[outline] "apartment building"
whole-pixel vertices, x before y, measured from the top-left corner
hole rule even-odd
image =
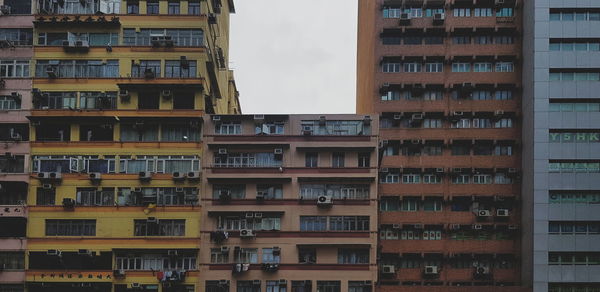
[[[535,291],[570,292],[578,291],[585,292],[600,291],[600,185],[598,181],[600,157],[597,135],[599,131],[600,111],[599,86],[600,76],[600,4],[593,1],[524,1],[524,12],[529,16],[524,22],[524,93],[531,98],[523,100],[524,123],[523,164],[524,172],[523,191],[531,195],[522,201],[527,215],[524,219],[531,223],[524,232],[524,241],[530,252],[523,255],[526,277]]]
[[[375,1],[359,0],[357,109],[360,114],[380,114],[380,163],[378,196],[380,204],[379,223],[379,261],[378,290],[384,291],[520,291],[521,277],[521,120],[521,84],[522,2],[511,0],[437,0]]]
[[[347,291],[360,292],[371,292],[377,273],[377,179],[377,117],[350,115],[283,115],[214,115],[205,117],[205,149],[203,173],[202,208],[200,263],[200,285],[204,291],[273,292],[308,292],[312,291],[333,292]]]
[[[204,113],[236,114],[240,109],[232,73],[228,68],[228,48],[229,14],[235,11],[232,1],[203,1],[35,0],[29,25],[33,27],[33,59],[30,72],[31,112],[27,114],[31,127],[28,133],[31,146],[27,172],[32,173],[29,185],[26,269],[26,290],[30,292],[61,291],[92,291],[109,292],[142,291],[166,292],[177,291],[198,291],[200,232],[199,192],[201,187],[202,131]]]
[[[31,108],[31,88],[32,81],[29,74],[30,62],[33,55],[33,17],[31,13],[32,1],[18,0],[2,0],[0,4],[0,139],[3,145],[3,150],[0,154],[0,285],[0,291],[22,291],[24,286],[27,212],[25,205],[29,183],[28,166],[30,147],[29,142],[29,127],[27,117]]]

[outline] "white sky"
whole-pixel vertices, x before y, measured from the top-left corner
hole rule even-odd
[[[240,98],[243,113],[355,113],[356,66],[357,0],[235,0],[236,14],[231,15],[230,67],[234,69],[237,88],[240,92]]]

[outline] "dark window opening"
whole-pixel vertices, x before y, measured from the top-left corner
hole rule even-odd
[[[0,197],[0,205],[21,205],[25,203],[27,196],[27,184],[23,182],[7,182],[1,182]]]
[[[101,125],[80,125],[80,141],[113,141],[113,124],[103,124]]]
[[[299,259],[299,263],[308,264],[315,264],[317,261],[317,253],[316,248],[301,247],[303,248],[299,248],[298,253]]]
[[[28,283],[28,292],[54,292],[58,291],[65,292],[87,292],[91,291],[98,292],[111,292],[112,287],[111,283],[91,282],[68,282],[64,283],[42,282],[35,282],[31,283]],[[135,290],[141,292],[146,290]],[[122,291],[132,291],[130,290],[119,290]],[[155,292],[158,290],[153,290]]]
[[[58,124],[46,123],[42,125],[38,125],[35,127],[36,135],[36,141],[51,142],[59,142],[70,141],[70,125],[66,124]]]
[[[3,226],[0,229],[0,237],[4,238],[17,237],[26,237],[26,224],[27,222],[25,218],[14,217],[16,218],[0,218],[0,226]]]
[[[155,15],[159,14],[159,2],[155,0],[151,0],[153,1],[147,1],[147,14],[151,15]]]
[[[9,152],[5,152],[4,155],[0,156],[0,173],[24,173],[24,169],[25,159],[23,155],[16,156]]]
[[[55,203],[56,193],[56,189],[52,187],[48,188],[40,187],[38,187],[36,191],[36,205],[41,206],[51,206],[57,204]]]
[[[160,101],[160,93],[157,91],[153,91],[151,92],[139,92],[138,95],[138,108],[141,109],[159,109]]]
[[[96,255],[95,251],[90,251],[92,254],[85,254],[84,251],[80,252],[73,252],[61,251],[61,256],[52,255],[48,255],[47,252],[29,252],[29,269],[52,270],[59,270],[63,269],[72,270],[112,270],[112,252],[100,252]]]
[[[129,0],[131,1],[127,1],[127,14],[139,14],[139,2],[136,0]]]
[[[10,7],[10,13],[13,14],[32,14],[31,11],[31,1],[21,0],[4,0],[4,5],[6,5]]]
[[[29,129],[28,124],[0,124],[0,141],[29,141]]]
[[[195,96],[194,92],[175,92],[173,99],[173,109],[194,109],[195,107]]]

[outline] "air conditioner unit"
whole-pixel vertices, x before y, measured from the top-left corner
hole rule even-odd
[[[93,181],[98,181],[102,179],[102,174],[98,172],[93,172],[88,175],[89,179]]]
[[[394,114],[393,119],[396,120],[400,120],[402,119],[402,115],[400,114]]]
[[[266,196],[265,195],[263,192],[257,192],[256,199],[256,200],[260,200],[258,201],[264,200]]]
[[[263,213],[259,212],[255,212],[254,214],[254,218],[257,219],[262,219],[263,217]]]
[[[401,229],[401,224],[393,224],[392,227],[394,229]]]
[[[120,89],[122,90],[119,90],[119,97],[122,99],[120,100],[126,101],[124,100],[129,100],[130,96],[129,91],[124,89]]]
[[[50,256],[61,256],[62,254],[63,253],[59,250],[53,249],[49,249],[51,250],[47,250],[46,254]]]
[[[116,278],[121,278],[125,277],[125,270],[113,270],[113,276]]]
[[[139,172],[139,179],[142,180],[148,180],[152,179],[152,173],[147,171],[141,171],[143,172]]]
[[[482,230],[483,227],[482,224],[473,224],[472,227],[473,230]]]
[[[505,4],[505,0],[495,0],[494,3],[495,1],[495,5],[503,5]]]
[[[408,13],[400,13],[400,20],[409,20],[411,19],[411,15]]]
[[[393,265],[382,265],[382,274],[395,274],[395,266]]]
[[[326,116],[320,116],[319,119],[319,125],[321,126],[325,126],[326,124]]]
[[[171,90],[162,90],[161,92],[161,96],[166,99],[168,99],[172,98],[173,94]]]
[[[146,222],[149,223],[158,224],[159,222],[159,220],[155,217],[147,217],[147,218]]]
[[[451,230],[459,230],[461,229],[461,225],[459,224],[451,224],[450,227]]]
[[[185,173],[181,172],[173,172],[172,174],[172,178],[175,180],[184,180],[186,177]]]
[[[22,137],[20,133],[16,132],[12,132],[10,136],[10,138],[14,141],[21,141],[22,139]]]
[[[178,251],[176,250],[168,250],[167,252],[168,256],[176,256],[178,255]]]
[[[254,213],[250,212],[246,212],[248,213],[245,213],[245,217],[246,219],[250,219],[254,218]]]
[[[49,172],[48,174],[48,178],[54,180],[61,180],[62,178],[62,173],[58,172]]]
[[[221,119],[221,117],[217,115],[213,115],[212,118],[213,121],[220,121]]]
[[[443,21],[445,18],[445,14],[443,13],[435,13],[433,16],[433,20],[436,21]]]
[[[444,173],[444,168],[435,168],[435,172],[438,173]]]
[[[42,189],[47,190],[51,190],[53,188],[51,184],[43,184],[42,187]]]
[[[461,168],[452,168],[452,172],[455,173],[462,173],[463,169]]]
[[[453,111],[452,114],[454,116],[463,116],[464,114],[464,112],[460,111]]]
[[[90,250],[86,249],[79,249],[77,253],[79,255],[83,255],[92,256],[93,254],[94,253]]]
[[[313,131],[313,127],[311,126],[303,126],[302,130],[302,134],[305,135],[312,135]]]
[[[261,284],[261,280],[253,280],[252,283],[254,286],[260,286]]]
[[[509,215],[509,210],[507,209],[497,209],[496,212],[496,216],[499,217],[508,217]]]
[[[187,177],[190,180],[196,180],[200,178],[200,172],[198,171],[194,172],[188,172]]]
[[[7,15],[11,14],[11,7],[8,5],[0,5],[0,11],[3,15]]]
[[[241,229],[240,232],[240,237],[243,238],[253,238],[255,235],[253,231],[254,230],[248,229]]]
[[[332,196],[328,195],[322,195],[317,197],[317,206],[324,207],[329,207],[333,204],[333,200]]]
[[[508,173],[514,173],[512,174],[517,173],[517,169],[515,168],[509,168],[508,171]]]
[[[279,279],[281,280],[278,280],[278,285],[281,286],[286,286],[287,284],[287,280],[283,279]]]
[[[223,279],[218,281],[218,285],[224,287],[224,286],[228,286],[230,285],[230,281],[229,280],[225,280]]]
[[[489,267],[476,267],[476,274],[481,275],[486,275],[490,274],[490,271]]]
[[[253,119],[256,121],[261,121],[265,119],[265,116],[260,114],[257,114],[253,116]]]
[[[389,168],[383,167],[385,168],[380,168],[380,172],[383,173],[388,173],[389,172]]]
[[[76,42],[75,40],[74,46],[76,47],[85,48],[89,48],[89,42],[85,40],[77,40]]]
[[[439,272],[438,267],[436,266],[425,266],[424,273],[426,275],[437,275]]]
[[[45,71],[49,78],[56,78],[57,76],[54,68],[50,67],[46,68],[46,71]]]
[[[422,114],[413,114],[411,117],[412,120],[422,120],[424,117],[424,115]]]
[[[134,289],[138,289],[142,287],[140,283],[131,283],[130,286],[130,288]]]
[[[497,110],[493,113],[497,116],[499,116],[504,115],[504,111],[502,110]]]
[[[62,200],[62,204],[64,208],[71,209],[75,207],[75,200],[71,198],[65,198]]]
[[[228,153],[227,154],[227,149],[225,148],[219,148],[218,151],[218,155],[227,155]]]
[[[277,148],[275,149],[274,150],[274,154],[277,155],[283,155],[283,149],[281,148]]]
[[[221,253],[226,254],[228,254],[230,252],[230,248],[227,246],[222,246],[220,249]]]
[[[491,211],[489,210],[478,210],[477,212],[477,216],[480,217],[490,217],[491,215]]]
[[[164,35],[151,35],[151,45],[154,47],[159,47],[161,45]]]

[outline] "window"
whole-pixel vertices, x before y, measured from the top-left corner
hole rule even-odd
[[[316,199],[322,195],[327,195],[331,196],[335,199],[369,199],[369,185],[365,184],[306,184],[302,183],[304,184],[300,184],[300,197],[304,199]]]
[[[493,17],[492,8],[475,8],[474,11],[474,16],[477,17]]]
[[[305,153],[305,167],[311,168],[315,168],[318,167],[318,153],[316,152],[309,152]]]
[[[492,63],[474,63],[473,66],[473,72],[492,72]]]
[[[153,222],[148,220],[142,219],[144,220],[134,220],[134,236],[185,236],[185,219],[164,219],[156,220],[159,222]]]
[[[95,188],[77,188],[76,193],[76,204],[83,206],[114,206],[115,202],[114,193],[115,195],[114,188],[105,188],[98,190]]]
[[[278,167],[282,165],[282,161],[280,157],[276,157],[275,154],[270,152],[266,153],[260,153],[229,153],[226,155],[220,155],[217,153],[215,153],[214,158],[214,167],[235,168],[244,167],[242,168],[255,167]]]
[[[72,220],[64,219],[45,219],[45,236],[96,236],[96,220],[92,220],[76,219]]]
[[[549,172],[572,173],[570,172],[585,173],[596,173],[600,172],[600,163],[591,161],[579,160],[572,162],[567,162],[555,160],[551,160],[549,164]]]
[[[508,90],[497,90],[499,91],[495,91],[495,100],[512,100],[512,91]]]
[[[402,177],[402,183],[407,184],[416,184],[421,183],[421,175],[419,174],[403,174]]]
[[[132,77],[137,78],[157,78],[161,77],[161,60],[140,60],[139,63],[132,63]]]
[[[443,72],[443,63],[427,63],[425,64],[426,70],[424,71],[429,72]]]
[[[341,281],[317,281],[317,291],[320,292],[341,292]]]
[[[380,176],[380,182],[385,184],[386,183],[399,183],[400,181],[400,176],[398,172],[396,171],[392,172],[392,171],[387,172],[389,173],[382,173]]]
[[[119,77],[119,64],[118,60],[109,60],[105,62],[101,60],[36,60],[36,68],[35,77],[48,78],[51,76],[56,76],[56,78],[110,78]]]
[[[512,119],[508,118],[503,118],[495,122],[494,127],[497,128],[511,128],[513,127],[513,123]]]
[[[372,288],[371,285],[365,283],[367,282],[364,281],[349,281],[348,284],[348,292],[371,292]]]
[[[277,264],[280,263],[280,256],[279,251],[275,251],[275,249],[273,248],[263,248],[262,251],[262,263],[273,263]]]
[[[127,14],[139,14],[139,4],[138,0],[128,0],[126,6],[127,10]]]
[[[493,37],[489,35],[480,35],[474,37],[474,43],[477,44],[492,44],[493,42]]]
[[[225,135],[241,135],[242,133],[241,126],[241,122],[224,122],[220,123],[215,124],[215,132],[216,134]]]
[[[221,195],[222,194],[227,194],[233,199],[244,199],[245,197],[246,186],[242,184],[232,184],[228,185],[214,184],[213,187],[213,197],[214,199],[218,199]]]
[[[345,153],[341,152],[336,152],[332,153],[332,167],[335,168],[343,168],[345,165]]]
[[[0,157],[0,173],[24,173],[24,169],[25,159],[23,155],[6,156]]]
[[[25,268],[24,261],[25,257],[23,252],[2,251],[1,253],[0,251],[0,267],[3,267],[3,270],[22,270]]]
[[[497,10],[496,11],[496,16],[499,17],[510,17],[514,16],[513,8],[508,7],[504,7]]]
[[[201,10],[200,2],[198,1],[188,1],[188,14],[191,15],[199,15],[201,14]]]
[[[452,183],[455,184],[469,184],[470,182],[470,176],[466,174],[458,174],[460,175],[456,175],[452,176]]]
[[[469,36],[456,36],[452,37],[452,43],[455,44],[470,44],[471,42],[471,37]]]
[[[278,282],[280,281],[271,280],[267,280],[266,283],[266,292],[285,292],[287,291],[287,287],[286,285],[282,285]]]
[[[151,35],[163,35],[170,36],[175,46],[182,47],[192,47],[190,46],[198,47],[203,45],[203,31],[198,29],[163,29],[159,28],[147,29],[142,29],[137,33],[135,29],[129,28],[123,28],[123,44],[129,46],[151,46]]]
[[[383,63],[382,66],[382,72],[387,73],[397,73],[401,72],[401,63]]]
[[[514,36],[506,35],[495,35],[494,38],[494,43],[497,44],[514,44],[515,38]]]
[[[396,211],[400,210],[400,198],[398,197],[381,197],[380,202],[380,210],[383,211]]]
[[[143,124],[137,123],[132,124],[130,123],[122,123],[120,126],[120,140],[124,142],[146,142],[159,141],[158,136],[159,128],[159,124],[141,123]],[[145,106],[145,102],[143,105]]]
[[[383,36],[381,37],[382,41],[382,44],[387,45],[398,45],[402,44],[402,37],[400,36]]]
[[[492,175],[488,174],[477,174],[473,175],[473,183],[476,184],[491,184],[492,182]]]
[[[433,156],[437,156],[442,155],[443,152],[442,147],[441,145],[427,145],[427,144],[423,147],[422,154],[424,155]]]
[[[317,253],[316,248],[308,247],[298,247],[298,253],[299,263],[309,264],[313,264],[317,263]]]
[[[338,264],[369,264],[369,249],[351,249],[339,248],[338,251]]]
[[[260,285],[255,285],[254,286],[253,281],[246,281],[238,280],[237,283],[237,291],[235,292],[261,292],[261,288]]]
[[[442,100],[443,98],[443,92],[438,90],[426,90],[423,95],[423,100],[429,101]]]
[[[10,110],[21,109],[21,99],[19,96],[5,95],[0,95],[0,110]]]
[[[0,77],[5,78],[26,78],[30,76],[29,69],[29,61],[23,60],[24,61],[18,60],[0,60]]]
[[[453,63],[452,66],[452,72],[470,72],[471,70],[471,64],[469,63]]]
[[[426,211],[442,211],[442,208],[443,200],[438,198],[426,198],[423,203],[423,210]]]
[[[178,1],[169,1],[168,4],[168,14],[171,15],[176,15],[180,14],[180,2]]]
[[[405,46],[406,45],[421,45],[423,41],[423,37],[419,36],[407,36],[403,38]]]
[[[440,119],[435,119],[427,118],[423,120],[423,128],[442,128],[442,120]]]
[[[514,71],[514,67],[512,62],[498,62],[497,64],[496,62],[495,71],[498,72],[512,72]]]
[[[400,8],[396,8],[384,7],[383,10],[383,18],[400,18],[400,14],[402,13],[402,9]]]
[[[157,0],[148,0],[147,3],[147,14],[154,15],[160,14],[159,13],[159,1]]]
[[[596,191],[587,192],[577,191],[549,191],[549,203],[552,204],[600,204],[600,194]]]
[[[238,252],[236,254],[235,262],[238,263],[249,263],[254,264],[258,263],[258,249],[254,248],[240,248]]]
[[[470,8],[454,8],[453,11],[453,16],[456,17],[469,17],[471,16],[471,12]]]
[[[406,197],[407,198],[403,198],[401,206],[401,210],[404,211],[418,211],[419,207],[419,199]]]
[[[18,28],[0,28],[0,40],[5,40],[9,41],[11,45],[16,46],[31,46],[33,42],[33,34],[32,29]]]
[[[326,231],[327,229],[327,217],[325,216],[300,216],[300,230],[303,231]]]
[[[424,38],[425,44],[430,45],[444,44],[444,37],[440,36],[425,36]]]
[[[31,1],[13,0],[4,0],[4,5],[6,5],[10,6],[10,13],[14,15],[15,14],[32,14],[31,5]]]
[[[189,61],[183,62],[180,60],[175,61],[165,61],[165,78],[196,78],[196,61]]]
[[[403,64],[404,72],[409,73],[414,73],[421,72],[421,63],[405,63]]]
[[[255,130],[255,134],[259,135],[263,134],[264,135],[283,135],[284,133],[284,125],[285,125],[283,121],[268,121],[264,123],[256,125]]]
[[[266,199],[282,199],[283,197],[283,186],[280,184],[276,185],[258,184],[257,187],[257,193],[259,193],[263,195],[265,200]]]
[[[370,153],[366,152],[362,153],[358,153],[358,167],[365,168],[366,168],[370,167]]]
[[[161,127],[161,141],[182,142],[200,142],[200,131],[198,127],[190,126],[190,124],[162,124]]]

